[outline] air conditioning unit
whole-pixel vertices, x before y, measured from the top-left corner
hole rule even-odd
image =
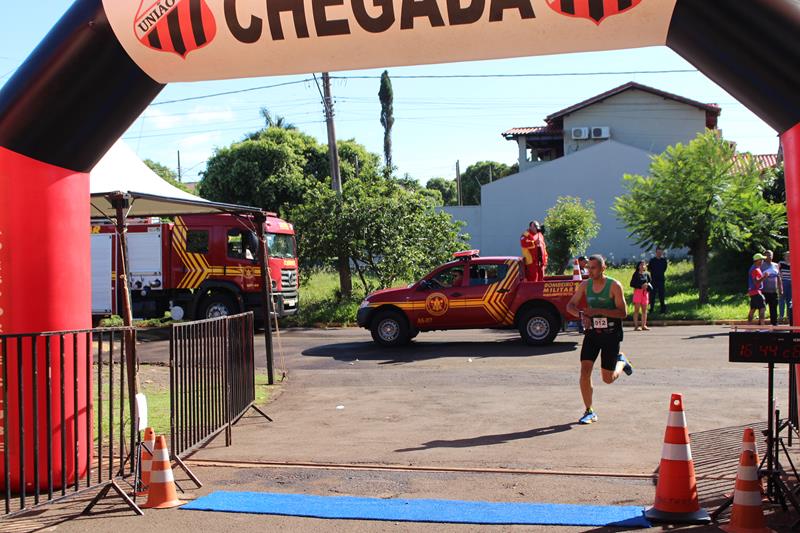
[[[590,132],[588,127],[575,127],[571,129],[571,135],[572,139],[579,140],[588,139]]]
[[[606,139],[610,137],[610,127],[591,127],[591,139]]]

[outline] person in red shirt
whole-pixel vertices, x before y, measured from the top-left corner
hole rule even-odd
[[[750,308],[748,316],[748,322],[752,322],[755,311],[758,310],[759,316],[759,325],[764,325],[765,311],[765,300],[762,292],[763,280],[768,276],[761,271],[761,266],[765,256],[760,253],[756,253],[753,257],[753,264],[750,268],[748,274],[748,294],[750,298]]]
[[[529,227],[521,236],[520,241],[525,267],[526,280],[531,281],[543,281],[548,258],[542,227],[539,222],[534,220],[530,222]]]

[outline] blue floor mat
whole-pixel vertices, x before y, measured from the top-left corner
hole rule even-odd
[[[399,521],[445,523],[551,525],[650,527],[641,507],[526,503],[508,503],[418,499],[388,499],[336,496],[324,496],[271,493],[217,491],[181,507],[188,510],[248,513],[338,519]]]

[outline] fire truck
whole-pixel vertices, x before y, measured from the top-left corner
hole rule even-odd
[[[254,310],[257,316],[262,316],[261,282],[258,258],[258,240],[252,219],[226,214],[178,216],[169,222],[153,219],[131,220],[128,226],[127,240],[129,275],[133,315],[137,318],[161,318],[168,310],[174,319],[204,319]],[[293,225],[269,212],[265,225],[269,255],[269,270],[273,300],[273,310],[279,318],[294,314],[298,309],[298,263]],[[115,288],[117,264],[116,230],[113,224],[92,225],[91,245],[92,263],[92,312],[95,317],[118,313]]]
[[[568,321],[578,319],[566,313],[566,305],[581,282],[570,276],[549,276],[538,282],[525,281],[523,260],[519,257],[480,257],[478,249],[455,253],[455,260],[438,267],[417,282],[407,287],[382,290],[372,293],[361,303],[357,316],[359,326],[369,329],[375,342],[384,346],[404,345],[423,331],[455,329],[486,328],[518,329],[523,340],[530,345],[546,345],[552,343],[562,326]]]

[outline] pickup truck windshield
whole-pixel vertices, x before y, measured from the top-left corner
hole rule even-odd
[[[276,258],[287,259],[296,258],[294,239],[292,235],[284,234],[279,234],[267,233],[267,243],[270,256]]]

